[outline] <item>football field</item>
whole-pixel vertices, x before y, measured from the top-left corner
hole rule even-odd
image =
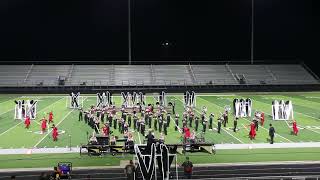
[[[314,142],[320,142],[320,92],[298,93],[290,93],[283,92],[279,93],[251,93],[197,94],[196,105],[197,105],[196,112],[198,115],[204,105],[208,108],[208,113],[215,113],[214,123],[213,131],[207,130],[204,136],[207,142],[212,142],[216,144],[239,144],[262,143],[267,143],[269,123],[272,123],[276,130],[275,143]],[[86,123],[78,121],[79,110],[73,110],[66,107],[67,95],[20,95],[22,94],[14,95],[9,94],[0,96],[0,148],[5,149],[31,148],[56,147],[76,147],[87,143],[87,134],[90,136],[93,130]],[[229,122],[226,128],[222,128],[221,135],[216,132],[217,122],[217,117],[227,104],[231,107],[234,98],[251,98],[253,111],[263,111],[266,115],[266,119],[264,127],[259,126],[257,133],[256,139],[252,140],[248,139],[249,125],[252,118],[241,118],[238,123],[239,130],[233,133],[233,117],[229,115]],[[286,121],[273,121],[271,115],[271,105],[273,100],[291,100],[293,104],[294,118],[297,122],[299,129],[299,136],[291,135],[292,125]],[[31,122],[31,128],[26,130],[23,121],[14,119],[14,109],[15,105],[14,100],[32,100],[38,100],[37,109],[37,118]],[[40,121],[44,115],[46,118],[51,110],[54,115],[54,124],[58,127],[60,134],[58,142],[53,142],[51,134],[51,129],[45,134],[40,134]],[[175,101],[176,105],[176,113],[180,113],[180,120],[179,125],[182,125],[181,118],[184,107],[183,104],[183,94],[167,94],[167,101]],[[166,138],[166,143],[181,143],[181,134],[174,130],[174,120],[172,120]],[[82,95],[84,100],[84,110],[96,104],[96,97],[93,93],[92,95]],[[144,139],[139,133],[135,132],[131,129],[136,143],[142,144]],[[114,95],[113,99],[116,106],[120,106],[122,101],[120,95]],[[147,94],[147,103],[155,104],[153,96]],[[113,134],[121,136],[118,130],[113,130]],[[199,125],[198,134],[202,129],[202,125]],[[159,137],[159,132],[156,132],[156,138]]]

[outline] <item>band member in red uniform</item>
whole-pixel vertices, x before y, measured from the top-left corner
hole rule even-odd
[[[42,134],[46,131],[47,127],[47,121],[44,116],[43,119],[40,121],[42,121],[41,124],[41,128]]]
[[[299,130],[298,129],[297,124],[295,120],[294,119],[292,124],[294,124],[292,126],[293,130],[293,134],[296,135],[297,135]]]
[[[188,142],[186,141],[189,140],[191,135],[190,130],[186,125],[184,128],[184,142]]]
[[[49,114],[49,118],[47,119],[49,119],[49,123],[53,122],[53,114],[52,110]]]
[[[58,139],[58,134],[59,136],[58,131],[58,130],[56,126],[55,127],[54,123],[52,127],[53,129],[52,133],[53,141],[57,141]]]
[[[30,118],[28,115],[25,119],[24,125],[25,123],[25,128],[29,129],[30,123],[31,123]]]
[[[264,112],[261,112],[261,126],[263,126],[265,119],[265,117]]]
[[[249,134],[250,140],[255,139],[256,134],[256,130],[255,123],[253,122],[251,122],[250,126],[250,130]]]
[[[102,132],[104,136],[109,137],[109,134],[110,130],[109,125],[105,124],[107,125],[104,125],[103,129],[102,127]]]

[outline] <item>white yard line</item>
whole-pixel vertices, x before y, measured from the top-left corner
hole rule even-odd
[[[231,136],[238,141],[243,144],[245,143],[238,138],[233,135],[223,128],[221,128],[221,129]],[[198,113],[202,113],[196,109],[194,110],[197,111]],[[182,103],[184,102],[180,99],[177,100],[181,101]],[[215,124],[217,127],[217,125],[214,121],[213,124]]]
[[[15,109],[10,109],[6,111],[1,113],[0,116],[14,110]]]
[[[294,142],[284,137],[277,133],[274,134],[288,141],[289,142]],[[224,108],[222,107],[221,106],[216,104],[212,102],[210,102],[207,100],[202,98],[203,100],[208,102],[216,106],[217,107]],[[270,131],[262,126],[259,127],[267,131],[268,132]],[[244,119],[249,122],[250,122],[250,121],[244,118],[242,119]]]
[[[243,124],[242,124],[244,128],[248,131],[249,131],[247,127]]]
[[[23,123],[22,119],[21,122],[15,125],[4,132],[0,134],[0,136],[1,136],[6,133],[18,126],[19,124]],[[56,101],[52,104],[39,111],[38,113],[43,111],[47,109],[51,106],[55,104],[65,98],[62,98]]]
[[[33,146],[36,147],[52,132],[52,128],[49,132],[48,130],[48,133]],[[56,126],[57,128],[58,126],[58,125],[62,123],[74,110],[75,109],[72,110],[66,114],[63,118]]]
[[[306,116],[313,119],[320,120],[320,119],[306,114],[298,112],[293,112],[299,114],[300,114],[304,116]]]
[[[304,128],[318,134],[320,134],[320,132],[318,132],[309,128]]]
[[[21,122],[8,129],[2,133],[0,135],[1,136],[6,133],[13,129],[22,123],[22,120]]]
[[[19,96],[14,98],[13,98],[6,101],[0,103],[0,105],[9,101],[13,101],[18,98],[19,98]]]

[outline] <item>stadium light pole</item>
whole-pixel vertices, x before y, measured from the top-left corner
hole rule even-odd
[[[131,65],[132,58],[131,43],[131,0],[128,0],[128,64]]]
[[[255,63],[254,62],[254,0],[252,0],[251,5],[252,5],[251,10],[251,64]]]

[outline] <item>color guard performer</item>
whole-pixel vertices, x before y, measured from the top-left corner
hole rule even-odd
[[[44,116],[43,119],[41,121],[41,132],[42,134],[46,131],[47,127],[47,121]]]
[[[52,135],[53,141],[57,141],[58,139],[58,134],[59,136],[57,127],[53,124],[52,129],[53,127]]]
[[[255,123],[252,121],[249,126],[250,126],[250,130],[249,134],[250,140],[255,139],[256,134],[256,130]]]
[[[50,111],[49,116],[48,120],[49,118],[49,125],[52,121],[53,124],[53,113],[54,112]]]
[[[30,123],[31,125],[30,117],[28,116],[26,116],[24,124],[25,124],[25,128],[28,129],[29,129]]]
[[[293,120],[292,126],[293,130],[293,134],[296,135],[298,134],[299,129],[298,129],[296,120]]]

